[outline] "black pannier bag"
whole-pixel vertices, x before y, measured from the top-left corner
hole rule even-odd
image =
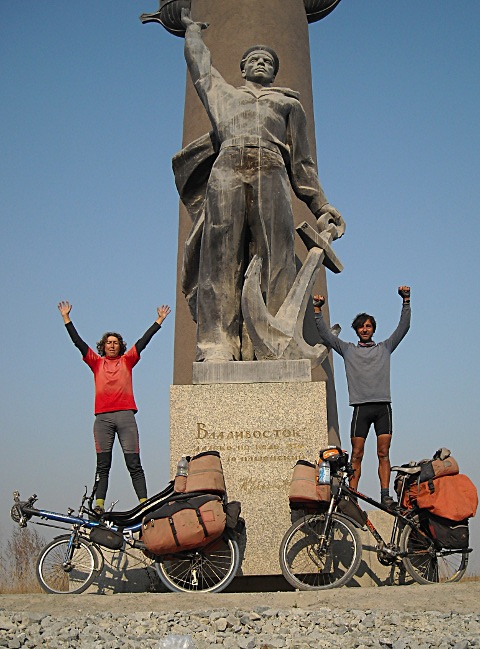
[[[122,530],[120,528],[116,531],[104,526],[100,525],[91,529],[90,534],[90,540],[94,543],[112,550],[119,550],[123,547],[124,541]]]
[[[430,533],[442,548],[447,549],[457,549],[466,550],[469,546],[469,532],[468,519],[461,521],[454,521],[429,513],[427,522]]]
[[[368,516],[366,512],[362,510],[356,501],[352,499],[347,497],[340,500],[338,505],[338,509],[341,513],[357,522],[357,523],[363,527],[365,526]]]
[[[242,527],[242,523],[244,526],[244,520],[240,517],[241,509],[241,503],[237,501],[231,501],[226,504],[225,508],[226,516],[226,527],[230,529],[236,529],[240,521],[240,527]]]

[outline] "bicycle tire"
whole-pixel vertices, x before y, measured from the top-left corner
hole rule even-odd
[[[186,553],[170,556],[155,562],[156,571],[162,583],[172,592],[220,592],[228,586],[236,575],[240,560],[240,553],[236,540],[227,535],[224,535],[208,546]]]
[[[88,540],[78,537],[74,543],[73,554],[68,566],[64,565],[66,555],[71,542],[71,535],[64,535],[54,539],[44,547],[38,558],[36,566],[36,574],[40,585],[45,592],[52,594],[76,594],[84,592],[93,582],[100,573],[103,565],[103,558]]]
[[[415,528],[407,526],[402,531],[400,539],[400,551],[407,554],[402,558],[405,568],[410,575],[418,584],[449,583],[457,582],[464,576],[468,563],[468,553],[462,550],[452,553],[452,551],[437,549],[434,542]]]
[[[292,525],[286,533],[281,542],[279,559],[282,572],[286,580],[295,588],[303,590],[321,590],[339,587],[348,583],[358,570],[362,555],[362,547],[359,535],[353,524],[342,516],[337,514],[332,514],[332,523],[328,547],[322,548],[320,536],[323,531],[325,523],[325,515],[318,515],[314,514],[301,519]]]

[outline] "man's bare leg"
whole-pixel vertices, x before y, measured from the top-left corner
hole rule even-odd
[[[386,434],[377,436],[378,472],[381,488],[389,488],[390,480],[391,468],[389,456],[389,450],[390,448],[392,435]]]
[[[352,448],[351,459],[352,466],[354,470],[354,475],[350,477],[349,483],[352,488],[357,489],[359,481],[361,474],[361,465],[364,453],[365,439],[362,437],[351,437]]]

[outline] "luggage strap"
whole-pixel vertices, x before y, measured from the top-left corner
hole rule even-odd
[[[209,535],[207,529],[203,520],[201,516],[200,510],[197,507],[195,510],[199,523],[201,526],[203,530],[206,539]]]
[[[180,545],[177,534],[173,519],[171,516],[168,516],[168,520],[176,546],[179,547]]]
[[[168,520],[176,546],[180,548],[180,544],[175,526],[174,521],[172,516],[167,516]],[[208,538],[209,534],[206,527],[201,515],[199,508],[192,508],[195,512],[198,520],[203,530],[205,538]]]
[[[168,518],[180,511],[186,509],[193,509],[195,510],[207,503],[213,501],[221,501],[219,496],[211,494],[205,494],[193,497],[189,494],[182,494],[183,498],[179,499],[173,499],[155,511],[148,514],[145,518],[145,522],[152,520],[163,518]]]

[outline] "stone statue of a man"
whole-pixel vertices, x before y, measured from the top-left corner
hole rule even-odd
[[[211,63],[210,51],[203,42],[201,33],[208,25],[195,22],[184,12],[186,62],[194,85],[211,121],[213,132],[189,145],[174,158],[173,165],[178,189],[195,222],[185,245],[182,287],[197,325],[197,361],[252,360],[251,352],[246,355],[241,309],[241,295],[244,273],[252,256],[257,253],[263,260],[261,286],[268,311],[275,316],[293,283],[296,275],[294,247],[295,230],[290,193],[290,187],[318,218],[328,213],[334,222],[341,219],[340,214],[328,203],[319,181],[315,164],[310,154],[306,129],[306,117],[297,93],[289,89],[271,86],[280,66],[275,52],[267,46],[256,45],[245,52],[239,67],[246,83],[238,89],[227,83]]]

